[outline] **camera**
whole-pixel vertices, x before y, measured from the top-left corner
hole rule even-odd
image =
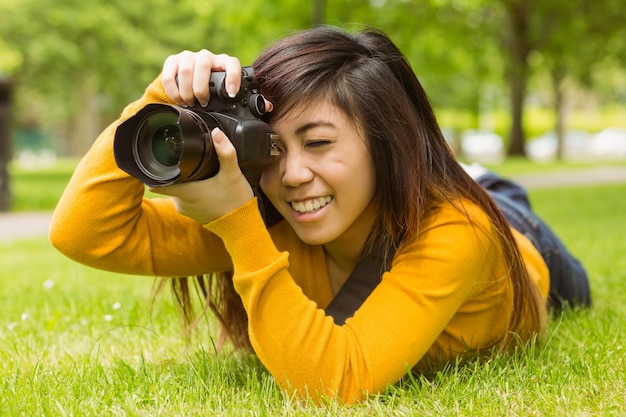
[[[225,72],[213,72],[209,80],[210,99],[206,108],[199,105],[188,107],[156,103],[148,104],[117,127],[114,142],[114,155],[118,167],[147,185],[153,187],[209,178],[217,174],[219,167],[218,158],[212,143],[211,132],[215,127],[220,128],[234,145],[238,156],[238,162],[243,174],[253,187],[258,185],[262,171],[273,159],[277,152],[275,141],[277,137],[268,125],[261,118],[266,112],[264,97],[259,93],[259,87],[251,67],[243,67],[242,72],[241,87],[235,98],[228,97],[225,87]]]

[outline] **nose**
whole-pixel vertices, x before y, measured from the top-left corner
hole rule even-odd
[[[305,156],[301,153],[288,152],[281,158],[281,180],[283,185],[289,187],[297,187],[313,180],[315,174],[310,168]]]

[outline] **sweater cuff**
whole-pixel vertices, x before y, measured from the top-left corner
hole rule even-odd
[[[245,204],[221,217],[206,224],[205,228],[220,237],[223,241],[228,252],[231,256],[235,274],[239,275],[259,270],[271,264],[280,257],[280,253],[275,246],[266,228],[258,207],[257,197],[255,197]]]

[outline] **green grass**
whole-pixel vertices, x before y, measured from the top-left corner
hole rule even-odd
[[[571,311],[552,321],[545,340],[513,356],[497,356],[492,359],[463,366],[453,365],[427,376],[407,378],[364,403],[346,408],[332,402],[320,409],[283,395],[255,357],[230,354],[215,354],[209,335],[202,330],[186,345],[174,305],[167,296],[160,296],[151,310],[152,279],[108,273],[78,265],[56,252],[44,238],[0,243],[0,296],[3,314],[0,318],[0,415],[89,416],[112,415],[146,416],[265,415],[338,416],[373,415],[525,416],[626,415],[626,255],[626,217],[626,184],[587,187],[533,190],[530,195],[535,207],[587,267],[592,281],[594,308],[583,311]],[[526,172],[524,166],[511,169]]]
[[[79,160],[68,158],[61,159],[53,166],[34,170],[21,167],[16,163],[9,164],[9,170],[11,181],[11,190],[13,198],[12,211],[48,211],[53,210]],[[624,166],[624,162],[619,161],[607,162],[569,162],[535,163],[524,158],[509,158],[503,164],[488,166],[503,175],[510,176],[532,172],[551,172],[560,170],[581,169],[611,164]]]
[[[12,208],[13,211],[48,211],[54,209],[78,161],[77,159],[61,159],[52,166],[48,167],[33,169],[25,168],[14,162],[9,165],[9,172],[11,181],[10,186],[13,201]]]
[[[545,174],[568,171],[567,172],[605,167],[626,167],[626,162],[622,160],[586,161],[554,161],[546,163],[534,162],[522,157],[511,157],[506,159],[503,163],[495,164],[486,164],[486,166],[503,176],[508,177],[514,177],[517,175],[546,173]]]

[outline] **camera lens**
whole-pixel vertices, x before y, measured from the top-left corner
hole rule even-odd
[[[161,180],[177,176],[180,172],[178,168],[183,149],[183,140],[181,131],[178,125],[178,113],[167,109],[150,112],[143,119],[136,134],[134,142],[134,152],[137,165],[145,175],[155,180]]]
[[[199,109],[190,109],[159,103],[150,103],[135,115],[120,125],[116,133],[114,152],[118,166],[150,186],[161,186],[181,182],[207,178],[216,174],[219,169],[219,162],[213,147],[210,132],[215,126],[224,129],[212,114]],[[133,137],[129,142],[128,137]]]
[[[161,164],[167,166],[173,166],[179,163],[182,153],[183,141],[181,131],[177,125],[170,124],[159,127],[156,131],[151,140],[152,146],[152,152],[156,161]]]

